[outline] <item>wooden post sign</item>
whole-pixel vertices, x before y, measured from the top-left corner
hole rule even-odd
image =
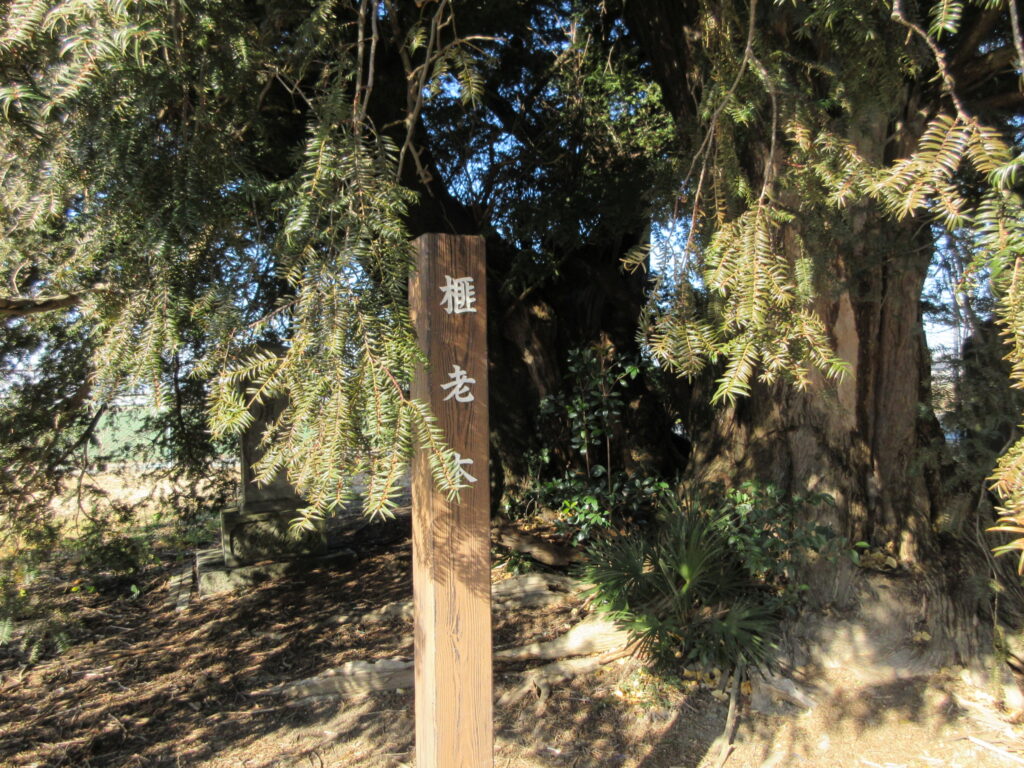
[[[492,670],[490,588],[488,370],[486,339],[485,251],[483,238],[430,234],[416,239],[417,267],[410,281],[410,310],[419,341],[429,361],[428,369],[417,371],[411,395],[429,403],[459,461],[465,484],[457,501],[451,501],[435,488],[425,453],[418,451],[413,463],[413,550],[416,741],[417,768],[479,768],[492,766]]]

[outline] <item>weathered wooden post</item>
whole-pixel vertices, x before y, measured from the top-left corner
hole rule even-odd
[[[416,239],[417,268],[410,281],[410,308],[419,341],[429,360],[429,369],[418,371],[411,394],[429,403],[459,460],[466,484],[457,502],[451,502],[434,487],[426,456],[419,452],[413,463],[413,569],[415,616],[416,759],[418,768],[479,768],[492,766],[492,679],[490,593],[488,366],[486,340],[485,250],[483,238],[430,234]]]

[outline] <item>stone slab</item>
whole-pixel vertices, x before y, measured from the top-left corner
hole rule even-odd
[[[232,567],[225,564],[221,549],[207,549],[196,552],[196,568],[198,592],[201,597],[249,588],[282,576],[298,575],[319,567],[346,567],[355,563],[357,559],[356,553],[348,548],[321,555],[286,561],[277,561]]]
[[[194,569],[192,565],[189,566],[170,579],[168,586],[168,599],[169,603],[173,604],[177,612],[183,611],[188,605],[191,595],[192,588],[194,580]]]
[[[294,488],[288,480],[285,471],[281,468],[270,481],[262,484],[256,482],[253,466],[262,459],[266,452],[263,443],[264,435],[281,416],[289,402],[287,396],[278,396],[250,404],[249,411],[253,419],[251,424],[241,435],[239,445],[241,468],[240,503],[243,509],[252,504],[263,502],[279,502],[303,504]],[[275,350],[277,354],[284,350]]]
[[[221,513],[221,533],[223,560],[228,567],[235,567],[254,564],[262,560],[321,555],[325,553],[327,540],[323,521],[315,521],[313,530],[299,529],[292,524],[298,514],[299,503],[263,502],[249,504],[241,508],[235,507],[224,508]]]

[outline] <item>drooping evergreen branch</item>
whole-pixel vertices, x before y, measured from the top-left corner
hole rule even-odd
[[[0,300],[0,315],[25,318],[72,307],[96,343],[91,395],[99,404],[130,388],[162,398],[173,359],[176,378],[187,375],[210,381],[210,418],[215,435],[226,436],[250,425],[249,405],[282,396],[289,404],[268,428],[257,476],[267,481],[284,468],[317,516],[351,499],[356,476],[367,473],[366,512],[387,513],[414,444],[424,444],[440,486],[453,492],[459,485],[454,457],[428,411],[405,393],[420,353],[407,317],[405,289],[411,258],[406,219],[414,195],[397,184],[400,149],[378,127],[380,116],[401,113],[381,103],[395,83],[380,86],[385,40],[379,25],[398,25],[397,44],[426,92],[451,70],[470,83],[469,60],[454,30],[450,4],[425,7],[418,16],[379,2],[269,3],[255,25],[233,3],[17,3],[5,12],[0,32],[1,178],[0,212],[9,236],[0,245],[0,276],[22,293]],[[437,42],[423,51],[417,30],[429,30]],[[403,130],[414,130],[420,108],[405,116]],[[23,287],[16,276],[31,272],[34,282]]]

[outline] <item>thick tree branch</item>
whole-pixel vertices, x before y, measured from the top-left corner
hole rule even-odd
[[[21,316],[71,308],[79,305],[84,297],[83,294],[65,294],[56,296],[40,297],[0,297],[0,316]]]
[[[1008,45],[988,52],[981,56],[964,62],[955,68],[951,72],[961,91],[969,91],[983,83],[991,77],[1004,71],[1009,72],[1017,57],[1015,49]]]
[[[58,467],[64,463],[70,456],[89,442],[94,434],[101,418],[107,410],[107,405],[101,405],[90,418],[89,422],[74,443],[51,462],[51,467]]]
[[[976,55],[980,45],[990,34],[998,22],[1002,13],[1000,9],[994,8],[979,11],[972,25],[963,33],[963,37],[957,44],[952,54],[950,66],[955,69]]]
[[[80,292],[47,296],[23,297],[0,297],[0,317],[17,317],[73,308],[79,306],[89,294],[111,290],[110,286],[104,284],[94,286]]]
[[[1014,48],[1017,55],[1017,62],[1018,72],[1024,71],[1024,35],[1022,35],[1021,23],[1017,6],[1015,2],[1008,3],[1011,26]]]
[[[970,108],[979,113],[983,113],[990,110],[997,110],[1020,109],[1024,104],[1024,92],[1006,92],[980,99],[968,101]]]
[[[654,68],[656,78],[662,87],[666,103],[678,126],[684,126],[699,111],[699,98],[695,98],[693,88],[697,87],[693,79],[695,57],[691,50],[691,30],[698,27],[699,11],[696,2],[674,0],[647,0],[643,2],[624,2],[622,9],[623,18]]]

